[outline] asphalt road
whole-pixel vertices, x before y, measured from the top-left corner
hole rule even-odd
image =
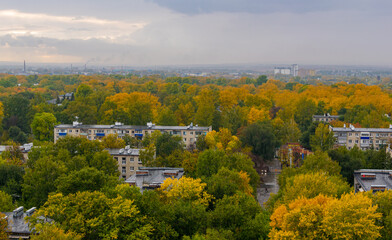
[[[278,159],[275,159],[265,164],[269,167],[269,171],[267,173],[261,174],[262,183],[260,187],[260,188],[257,189],[257,198],[259,203],[263,206],[264,206],[265,201],[266,203],[269,198],[271,193],[277,193],[279,189],[279,187],[277,179],[281,171],[280,163]]]

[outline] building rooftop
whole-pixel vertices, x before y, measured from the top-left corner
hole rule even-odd
[[[379,132],[392,133],[392,126],[389,127],[391,128],[355,128],[355,127],[351,125],[348,127],[331,127],[331,130],[334,132]]]
[[[133,149],[128,146],[124,147],[126,148],[118,148],[104,149],[108,151],[110,155],[121,155],[132,156],[136,156],[140,155],[140,153],[141,149]]]
[[[154,189],[159,187],[163,183],[165,179],[170,178],[175,178],[179,179],[183,176],[184,172],[184,168],[177,168],[157,167],[141,167],[132,176],[125,180],[126,183],[139,187],[141,192],[148,189]]]
[[[8,222],[8,227],[7,231],[10,239],[27,239],[31,238],[29,236],[31,232],[29,226],[29,222],[24,219],[29,216],[30,216],[35,212],[36,208],[34,207],[24,212],[24,207],[22,206],[23,207],[19,207],[12,212],[4,212],[5,215]],[[47,222],[51,222],[54,220],[46,218],[41,217]]]
[[[89,129],[93,128],[94,129],[109,129],[107,128],[116,129],[126,129],[147,130],[187,130],[189,129],[205,131],[211,129],[208,127],[199,127],[198,125],[194,126],[195,125],[191,124],[188,126],[155,126],[157,125],[151,123],[147,123],[147,125],[124,125],[121,123],[116,123],[113,125],[84,125],[81,123],[75,122],[72,124],[61,124],[54,127],[57,128],[76,128],[81,129],[79,128]]]
[[[375,188],[384,188],[384,190],[392,190],[392,170],[369,169],[362,169],[354,171],[354,182],[355,192],[362,191],[375,191]],[[379,190],[381,189],[376,189]]]

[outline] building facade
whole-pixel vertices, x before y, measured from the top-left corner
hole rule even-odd
[[[349,149],[353,148],[356,144],[361,150],[365,150],[373,147],[374,149],[378,150],[383,147],[388,145],[392,137],[392,126],[389,128],[355,128],[352,124],[348,127],[344,126],[345,127],[330,127],[330,129],[334,134],[335,139],[336,137],[336,145],[341,146],[345,146]]]
[[[120,178],[126,179],[128,178],[135,173],[141,166],[142,168],[142,163],[139,157],[140,155],[140,151],[142,151],[142,149],[133,149],[128,146],[124,147],[126,148],[118,149],[106,149],[113,158],[117,161],[118,165],[118,169],[120,173]]]
[[[143,139],[143,137],[156,131],[166,132],[172,135],[179,136],[182,138],[184,145],[188,148],[194,147],[197,139],[200,135],[205,135],[209,132],[212,131],[212,127],[204,127],[194,126],[192,123],[188,126],[157,126],[150,122],[143,126],[124,125],[121,123],[117,122],[113,125],[84,125],[76,121],[71,124],[62,124],[55,126],[54,131],[54,142],[56,143],[57,140],[62,137],[67,136],[84,137],[90,140],[99,140],[107,135],[112,134],[117,134],[121,138],[127,135],[138,138]]]

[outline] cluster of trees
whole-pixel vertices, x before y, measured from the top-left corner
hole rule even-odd
[[[120,76],[81,76],[77,75],[65,76],[3,76],[0,80],[6,83],[0,86],[0,101],[2,102],[0,114],[2,121],[2,142],[10,140],[21,143],[34,140],[51,140],[50,131],[46,130],[57,123],[71,123],[77,116],[84,124],[113,124],[116,120],[125,124],[144,125],[150,121],[163,125],[187,125],[192,122],[204,126],[213,126],[214,131],[222,127],[229,129],[232,134],[238,134],[242,127],[261,121],[267,121],[271,124],[278,141],[282,143],[301,140],[302,144],[309,147],[309,135],[313,134],[315,129],[312,125],[312,115],[325,113],[338,114],[343,117],[332,125],[341,126],[345,123],[353,123],[363,127],[386,127],[392,122],[388,116],[392,114],[390,90],[375,86],[367,86],[362,84],[350,85],[342,82],[331,85],[310,85],[294,82],[287,83],[262,76],[256,79],[242,78],[233,80],[197,77],[192,78],[149,76],[139,77],[134,75]],[[59,105],[45,102],[67,92],[75,92],[75,100],[65,100]],[[8,90],[2,92],[2,88]]]

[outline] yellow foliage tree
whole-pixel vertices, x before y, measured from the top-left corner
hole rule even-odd
[[[182,199],[180,200],[190,201],[197,204],[201,204],[207,206],[213,197],[205,191],[206,186],[207,184],[201,182],[201,179],[196,179],[185,177],[179,179],[173,178],[168,178],[163,182],[158,190],[162,195],[163,200],[168,203],[169,203]]]
[[[263,109],[257,109],[253,107],[249,110],[247,121],[248,119],[248,124],[252,124],[258,121],[263,121],[269,119],[269,112],[267,110]]]
[[[381,214],[376,212],[378,206],[373,206],[371,199],[364,194],[355,194],[352,193],[343,195],[341,199],[320,195],[312,199],[304,198],[300,198],[286,205],[282,205],[277,208],[271,216],[271,220],[270,225],[272,229],[269,235],[270,239],[375,239],[381,236],[379,232],[381,228],[375,224],[381,218]]]

